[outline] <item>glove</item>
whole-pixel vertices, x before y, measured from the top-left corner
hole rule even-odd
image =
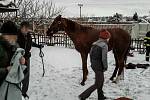
[[[42,45],[39,45],[40,50],[41,49],[45,46],[41,44]]]
[[[107,71],[108,68],[104,67],[103,68],[103,72]]]
[[[103,72],[107,71],[107,69],[103,69]]]
[[[31,56],[31,52],[26,52],[24,57],[25,57],[26,60],[30,58]]]

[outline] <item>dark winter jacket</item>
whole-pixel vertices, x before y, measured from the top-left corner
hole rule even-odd
[[[17,41],[21,49],[22,47],[25,51],[25,55],[24,56],[26,60],[30,58],[31,56],[31,52],[30,51],[32,46],[40,48],[40,45],[36,44],[37,43],[32,42],[32,38],[30,33],[27,33],[26,37],[25,35],[22,35],[24,34],[20,32],[18,36],[18,41]]]
[[[144,38],[144,44],[146,47],[150,47],[150,31],[148,32],[147,32],[145,37]]]
[[[92,47],[90,53],[91,66],[94,71],[106,71],[108,67],[107,61],[107,57],[108,47],[106,42],[104,41],[106,40],[100,39],[98,41],[94,42]]]
[[[26,67],[27,66],[20,64],[19,59],[24,55],[25,51],[21,48],[17,48],[17,49],[12,58],[11,57],[11,61],[10,63],[12,64],[11,69],[8,73],[5,79],[1,85],[0,88],[0,95],[1,99],[0,100],[23,100],[21,99],[22,97],[21,88],[21,84],[20,84],[23,79],[24,79],[24,75],[23,71],[24,71]]]
[[[0,85],[2,83],[8,73],[8,71],[6,69],[7,66],[10,66],[10,61],[17,47],[15,46],[10,45],[1,35],[0,38]]]

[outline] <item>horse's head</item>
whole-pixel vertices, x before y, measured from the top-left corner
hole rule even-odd
[[[58,32],[59,31],[64,31],[66,26],[67,26],[66,23],[66,21],[60,16],[62,15],[60,15],[56,17],[52,23],[50,27],[51,28],[48,28],[47,34],[48,36],[52,36],[53,34]]]

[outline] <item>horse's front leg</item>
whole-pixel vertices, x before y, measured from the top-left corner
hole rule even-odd
[[[119,66],[118,59],[116,52],[114,52],[115,62],[115,66],[116,64],[115,69],[110,79],[112,81],[114,81],[115,76],[116,77],[118,70]]]
[[[88,71],[87,66],[87,61],[88,53],[79,53],[81,54],[82,64],[83,75],[83,79],[81,83],[82,86],[86,85],[85,84],[86,79],[87,80]]]

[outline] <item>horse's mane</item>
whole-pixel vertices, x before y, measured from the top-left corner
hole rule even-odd
[[[62,18],[66,20],[67,24],[68,26],[69,24],[69,28],[73,31],[76,31],[78,29],[84,31],[88,29],[94,29],[94,28],[87,26],[82,25],[76,22],[66,18]]]

